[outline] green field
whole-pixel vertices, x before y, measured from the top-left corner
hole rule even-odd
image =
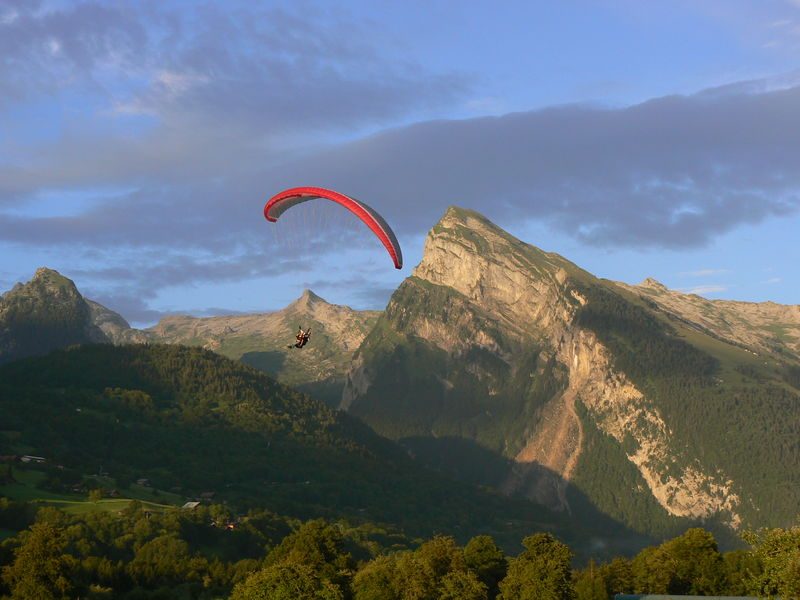
[[[14,468],[15,483],[0,486],[0,497],[6,497],[12,500],[29,502],[41,505],[54,506],[71,514],[83,514],[97,511],[112,512],[124,509],[135,499],[148,508],[158,512],[183,503],[183,498],[174,493],[160,492],[156,495],[152,488],[134,484],[127,490],[121,491],[126,497],[116,498],[105,498],[96,502],[89,501],[85,495],[58,493],[42,489],[38,486],[46,479],[46,474],[39,470],[19,468]],[[113,487],[113,480],[101,481],[106,487]],[[13,531],[5,536],[13,535]]]
[[[12,474],[17,482],[0,486],[0,496],[7,497],[13,500],[24,501],[51,500],[75,500],[75,495],[61,494],[40,489],[37,487],[46,477],[45,473],[35,470],[15,468]]]
[[[102,499],[97,502],[93,502],[86,500],[43,500],[40,504],[57,507],[67,513],[76,515],[94,512],[118,512],[128,507],[135,499],[127,498],[115,498],[113,499]],[[174,508],[174,505],[161,504],[145,501],[139,501],[146,508],[155,511],[163,511],[170,508]]]

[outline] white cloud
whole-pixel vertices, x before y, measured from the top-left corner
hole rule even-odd
[[[719,274],[723,274],[731,272],[727,269],[699,269],[699,270],[679,272],[678,275],[684,276],[699,277],[704,277]]]
[[[5,25],[9,25],[13,23],[18,19],[19,15],[16,11],[12,10],[7,11],[0,14],[0,24]]]
[[[701,285],[696,287],[690,288],[679,288],[679,290],[687,294],[703,295],[712,294],[725,291],[729,288],[725,287],[727,286],[710,284],[708,285]]]
[[[192,88],[210,81],[209,76],[178,72],[167,70],[161,70],[156,75],[154,79],[156,84],[163,89],[170,98],[174,98],[183,94]]]

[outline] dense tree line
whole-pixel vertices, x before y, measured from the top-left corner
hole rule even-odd
[[[607,600],[617,593],[712,595],[752,595],[788,598],[800,598],[800,528],[762,530],[743,534],[751,549],[720,553],[713,534],[697,527],[658,546],[647,547],[632,558],[620,557],[575,569],[573,551],[550,533],[537,533],[522,539],[521,552],[508,557],[489,535],[475,536],[462,547],[451,536],[438,536],[413,543],[401,534],[372,525],[354,527],[346,523],[317,520],[302,522],[259,510],[237,519],[222,505],[201,506],[193,510],[149,511],[136,502],[118,513],[90,512],[76,517],[51,508],[40,509],[32,526],[0,543],[0,596],[14,598],[211,598],[293,600],[489,600]],[[0,505],[0,518],[19,508],[6,503]]]

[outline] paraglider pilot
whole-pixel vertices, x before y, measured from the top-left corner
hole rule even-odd
[[[287,347],[291,348],[303,348],[310,339],[310,328],[305,331],[300,326],[298,332],[296,336],[296,343]]]

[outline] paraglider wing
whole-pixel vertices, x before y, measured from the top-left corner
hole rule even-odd
[[[339,192],[319,187],[295,187],[283,191],[270,198],[264,208],[264,216],[268,221],[276,222],[282,213],[298,204],[314,199],[326,199],[338,203],[353,213],[367,225],[370,229],[381,241],[390,255],[397,270],[402,268],[402,253],[397,239],[391,228],[379,214],[366,204]]]

